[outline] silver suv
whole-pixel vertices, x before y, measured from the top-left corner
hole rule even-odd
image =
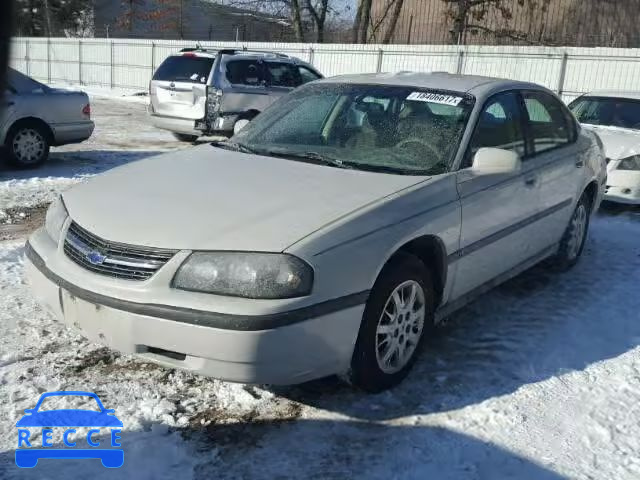
[[[294,57],[272,52],[259,52],[244,50],[210,50],[199,48],[187,48],[174,55],[169,56],[157,69],[150,84],[150,101],[149,112],[154,126],[171,131],[179,140],[192,141],[203,135],[219,135],[230,136],[235,129],[247,123],[275,100],[298,86],[323,77],[314,67]]]

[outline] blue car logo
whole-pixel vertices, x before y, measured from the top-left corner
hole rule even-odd
[[[86,258],[91,264],[95,265],[99,265],[103,264],[107,257],[99,252],[95,251],[92,251],[87,254],[86,253]]]
[[[122,423],[114,414],[114,410],[105,408],[96,393],[77,391],[58,391],[43,394],[38,401],[34,408],[25,410],[25,415],[15,424],[18,428],[18,448],[15,452],[15,461],[17,466],[23,468],[34,468],[40,458],[77,459],[100,459],[104,467],[117,468],[124,464],[124,453],[119,442]],[[44,400],[50,397],[59,397],[62,396],[78,396],[94,398],[100,411],[80,409],[63,409],[39,411]],[[75,448],[82,440],[76,437],[77,432],[74,427],[91,427],[86,436],[86,441],[88,448]],[[96,438],[101,432],[101,428],[110,430],[110,448],[98,448],[102,443]],[[59,428],[64,429],[61,438],[66,448],[53,448],[53,428]],[[32,448],[32,442],[37,445],[37,440],[32,440],[29,428],[42,427],[41,448]]]

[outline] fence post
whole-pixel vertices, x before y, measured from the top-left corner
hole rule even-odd
[[[31,76],[30,73],[30,44],[29,39],[26,39],[25,44],[25,67],[27,76]]]
[[[50,51],[51,41],[50,37],[47,37],[47,83],[51,84],[51,55]]]
[[[568,59],[568,53],[565,51],[562,56],[560,72],[557,90],[558,95],[562,98],[563,93],[567,67]]]
[[[110,88],[113,89],[114,87],[114,43],[111,39],[110,46]]]
[[[155,71],[155,54],[156,46],[155,42],[152,42],[151,47],[151,73],[150,77],[152,77],[154,75]]]
[[[313,47],[311,45],[309,48],[309,54],[308,63],[312,65],[314,64],[314,58],[315,52]]]
[[[376,72],[379,73],[382,71],[382,65],[384,53],[383,49],[379,49],[378,51],[377,64]]]
[[[79,78],[78,76],[79,84],[80,85],[82,85],[82,41],[83,40],[79,39],[78,44],[78,63],[79,67],[78,70]]]
[[[465,53],[464,50],[459,50],[458,55],[457,69],[456,72],[458,74],[463,74],[464,58]]]

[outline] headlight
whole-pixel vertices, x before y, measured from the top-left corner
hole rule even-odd
[[[640,155],[635,155],[621,160],[617,166],[616,170],[631,170],[640,171]]]
[[[68,217],[68,214],[61,197],[59,195],[56,200],[52,202],[47,211],[45,221],[45,229],[49,236],[58,244],[63,225]]]
[[[296,257],[288,254],[233,252],[194,252],[184,262],[173,279],[172,286],[179,289],[224,295],[260,299],[276,299],[298,297],[310,294],[313,282],[313,270],[308,264]]]

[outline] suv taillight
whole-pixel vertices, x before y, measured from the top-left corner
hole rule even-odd
[[[90,117],[91,113],[91,108],[90,104],[86,104],[82,110],[82,112],[85,116]]]

